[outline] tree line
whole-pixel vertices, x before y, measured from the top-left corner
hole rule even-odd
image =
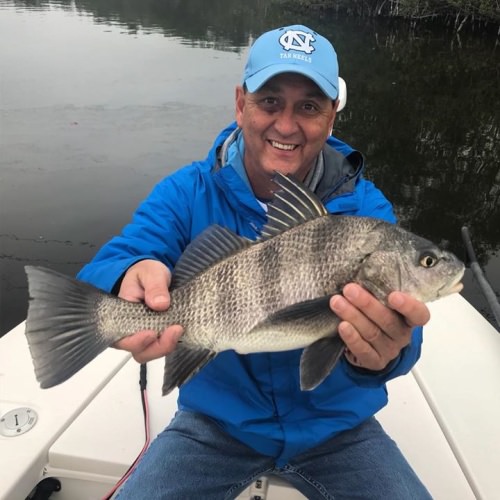
[[[392,18],[402,18],[410,20],[414,24],[424,21],[433,20],[441,20],[458,32],[467,26],[472,27],[487,27],[495,29],[500,35],[500,2],[496,0],[277,0],[278,3],[286,4],[288,8],[298,9],[333,10],[354,16],[369,17],[378,16]]]

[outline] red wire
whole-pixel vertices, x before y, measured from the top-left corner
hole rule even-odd
[[[135,469],[138,463],[142,457],[149,446],[150,442],[150,429],[149,408],[146,389],[142,390],[142,394],[144,405],[144,413],[145,435],[145,442],[142,449],[132,464],[127,471],[108,493],[104,496],[102,500],[110,500],[112,496],[124,483],[132,473]]]

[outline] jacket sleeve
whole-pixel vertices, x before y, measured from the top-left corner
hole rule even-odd
[[[175,174],[166,178],[157,185],[150,194],[139,206],[129,224],[125,226],[121,234],[113,238],[101,248],[92,261],[85,266],[78,274],[78,278],[110,293],[129,267],[141,260],[148,259],[154,259],[162,262],[172,269],[188,242],[192,203],[189,197],[188,187],[193,184],[189,182],[180,183]]]
[[[342,365],[347,374],[356,384],[366,387],[379,387],[392,379],[405,374],[409,372],[421,356],[421,348],[423,337],[423,327],[415,327],[412,332],[412,338],[410,344],[404,348],[402,350],[397,358],[389,363],[389,364],[383,371],[371,371],[352,366],[344,357],[342,360]]]
[[[365,179],[360,179],[361,189],[357,189],[362,192],[359,209],[357,215],[373,217],[379,218],[391,223],[396,223],[396,218],[392,205],[384,195],[372,182]]]

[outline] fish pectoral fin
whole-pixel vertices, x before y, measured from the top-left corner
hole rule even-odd
[[[328,376],[344,351],[345,345],[336,331],[340,320],[329,307],[330,296],[326,296],[300,303],[283,309],[273,314],[257,327],[261,331],[276,335],[289,333],[295,331],[304,331],[311,335],[311,340],[319,339],[305,348],[301,356],[300,367],[300,380],[301,390],[313,390]]]
[[[331,321],[337,318],[335,314],[331,310],[329,304],[330,296],[323,296],[321,297],[298,303],[280,310],[269,316],[266,322],[279,323],[303,322],[308,324],[316,320],[324,320]]]
[[[187,348],[179,343],[175,350],[171,353],[165,356],[164,378],[163,382],[162,393],[164,396],[171,392],[175,387],[179,387],[198,373],[209,361],[215,357],[217,353],[213,351],[205,349],[197,349]]]
[[[295,304],[277,311],[255,326],[250,333],[257,332],[261,334],[272,335],[277,335],[290,334],[299,332],[301,337],[311,339],[311,341],[328,336],[335,332],[339,322],[339,318],[333,313],[329,306],[330,297],[326,296]],[[308,343],[306,342],[300,345],[292,348],[302,347]]]
[[[302,354],[300,362],[300,380],[301,390],[313,390],[329,375],[337,363],[345,348],[345,346],[339,335],[322,338],[305,348]]]

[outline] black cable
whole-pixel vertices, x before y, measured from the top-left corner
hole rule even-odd
[[[147,392],[146,388],[147,384],[147,363],[140,364],[140,375],[139,382],[144,421],[145,437],[145,443],[141,451],[134,461],[123,475],[122,477],[115,485],[101,500],[110,500],[118,489],[126,480],[142,457],[149,445],[150,441],[149,414],[149,408],[147,398]]]
[[[146,408],[144,394],[145,389],[146,391],[147,383],[147,364],[143,362],[140,366],[140,377],[139,382],[141,394],[141,400],[143,408],[143,412],[145,419],[146,417]]]

